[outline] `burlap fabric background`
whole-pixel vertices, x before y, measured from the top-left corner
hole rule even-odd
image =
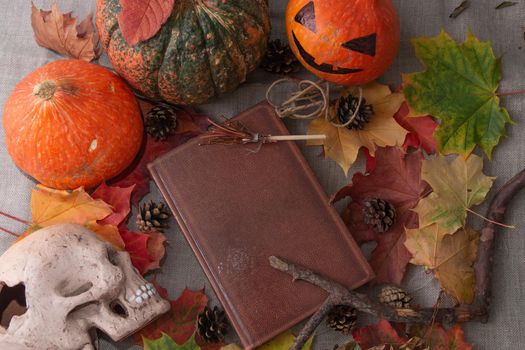
[[[507,91],[524,89],[525,44],[523,34],[525,3],[499,11],[493,9],[501,0],[474,0],[471,8],[454,21],[447,17],[460,0],[394,0],[401,18],[402,28],[402,44],[397,60],[382,81],[391,84],[399,84],[401,73],[421,69],[410,43],[410,38],[417,36],[436,35],[443,27],[456,39],[462,40],[470,28],[481,40],[492,40],[496,54],[503,57],[503,77],[501,90]],[[517,230],[503,232],[497,244],[493,286],[495,294],[490,321],[487,325],[474,324],[466,326],[468,339],[479,349],[520,349],[525,347],[525,231],[525,192],[513,202],[507,221],[517,225]],[[0,23],[0,103],[2,107],[11,90],[20,79],[36,68],[61,57],[35,44],[30,23],[30,0],[0,0],[0,12],[2,16]],[[215,304],[215,298],[196,260],[174,222],[167,234],[170,244],[167,250],[167,259],[158,278],[174,298],[178,296],[184,287],[198,289],[204,286]],[[522,114],[525,104],[525,96],[502,98],[504,103],[517,124],[508,128],[508,137],[503,139],[485,166],[486,173],[498,177],[494,188],[499,187],[525,165],[525,125]],[[35,185],[15,167],[7,153],[2,129],[0,133],[0,210],[24,218],[29,218],[30,189]],[[220,97],[201,108],[211,116],[231,116],[262,100],[266,89],[275,77],[257,70],[235,93]],[[303,152],[329,195],[349,181],[335,163],[319,156],[319,149],[302,147]],[[436,294],[436,285],[419,269],[411,269],[405,280],[409,289],[420,303],[432,301]],[[270,0],[273,29],[272,37],[285,38],[283,13],[286,5],[284,0]],[[65,11],[73,10],[82,17],[94,10],[95,0],[60,0],[59,5]],[[316,349],[329,349],[345,340],[324,327],[319,328]],[[136,349],[127,342],[116,346],[101,340],[101,349]],[[304,132],[305,122],[288,121],[291,132]],[[9,235],[0,235],[0,252],[14,242]],[[2,219],[0,225],[13,231],[22,232],[23,228]],[[51,0],[37,0],[35,5],[49,8]],[[151,199],[161,199],[157,189],[152,185]],[[102,63],[107,64],[107,58],[102,58]]]

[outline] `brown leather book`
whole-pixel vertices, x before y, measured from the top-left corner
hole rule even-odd
[[[245,348],[250,349],[260,345],[303,320],[316,311],[326,297],[326,292],[304,282],[293,282],[290,276],[270,267],[268,258],[273,255],[307,266],[330,277],[350,288],[360,287],[374,276],[372,271],[335,209],[329,204],[329,200],[294,142],[282,142],[262,145],[258,151],[256,145],[199,145],[204,141],[198,137],[159,158],[149,165],[150,172],[172,210],[185,236],[196,255]],[[281,135],[288,134],[287,129],[268,104],[261,103],[234,118],[252,130],[264,134]]]

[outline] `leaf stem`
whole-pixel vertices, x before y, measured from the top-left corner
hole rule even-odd
[[[517,227],[514,225],[509,225],[491,220],[480,214],[468,208],[466,208],[467,211],[479,217],[488,222],[502,227],[511,229],[515,229]]]
[[[521,90],[519,91],[502,92],[495,94],[498,96],[508,96],[517,95],[521,95],[525,94],[525,90]]]
[[[2,231],[11,235],[18,238],[19,236],[20,238],[20,235],[6,229],[2,227],[0,227],[0,231]]]
[[[0,211],[0,215],[1,215],[8,218],[24,224],[28,226],[31,226],[31,224],[27,221],[16,217]]]

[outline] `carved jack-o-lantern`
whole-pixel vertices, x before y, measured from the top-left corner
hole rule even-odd
[[[399,48],[400,32],[399,20],[395,10],[390,0],[290,0],[286,13],[286,24],[289,42],[294,53],[305,67],[318,76],[328,81],[343,85],[357,85],[366,83],[374,80],[383,74],[393,61]]]

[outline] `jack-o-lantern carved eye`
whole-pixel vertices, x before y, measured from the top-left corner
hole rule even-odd
[[[316,33],[315,10],[314,2],[310,1],[298,12],[294,18],[295,22],[299,23],[302,25],[306,28],[315,33]]]
[[[376,53],[376,41],[377,35],[374,33],[369,35],[353,39],[346,42],[341,45],[350,50],[374,57]]]

